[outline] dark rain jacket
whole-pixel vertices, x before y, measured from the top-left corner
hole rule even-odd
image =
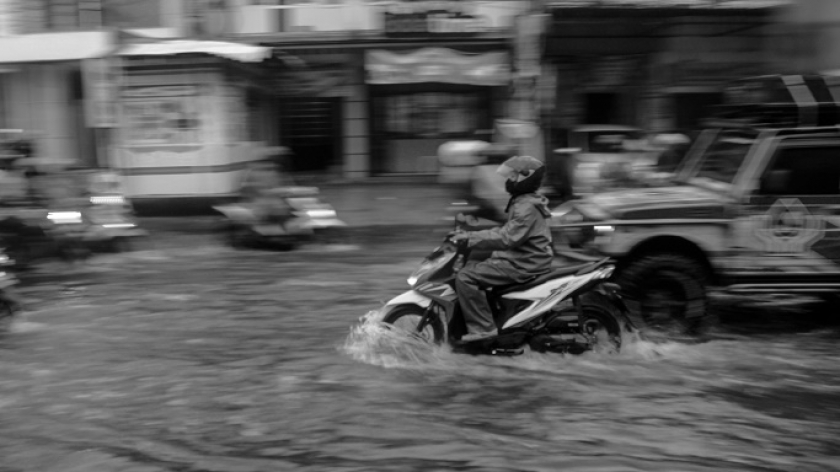
[[[550,216],[547,199],[543,196],[534,193],[530,193],[514,197],[509,208],[507,222],[502,226],[486,230],[470,232],[468,243],[470,248],[494,250],[491,259],[502,259],[507,261],[521,273],[537,275],[545,273],[550,270],[553,257],[552,238],[548,220]]]

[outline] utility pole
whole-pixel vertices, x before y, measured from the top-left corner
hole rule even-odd
[[[540,118],[537,112],[537,92],[541,71],[543,36],[548,17],[544,12],[542,0],[531,0],[528,10],[516,16],[514,20],[512,93],[510,98],[508,112],[509,119],[498,121],[497,126],[508,139],[512,139],[517,144],[519,154],[526,154],[542,159],[544,155],[543,137],[540,128]]]
[[[542,2],[538,0],[532,0],[529,10],[517,16],[514,23],[514,67],[512,107],[510,114],[512,118],[529,121],[536,121],[536,97],[537,83],[541,74],[541,66],[543,47],[543,37],[548,17],[543,10]]]

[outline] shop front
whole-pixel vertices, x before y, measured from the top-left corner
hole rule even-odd
[[[569,129],[582,125],[632,125],[652,132],[679,131],[687,132],[698,127],[711,107],[719,103],[722,89],[730,79],[767,72],[766,43],[774,9],[769,7],[747,7],[734,2],[710,2],[692,7],[639,0],[609,7],[581,1],[579,5],[555,4],[549,8],[551,16],[545,42],[544,63],[556,72],[556,112],[549,118],[556,148],[565,146],[564,137]]]
[[[437,149],[445,142],[455,140],[488,139],[494,119],[504,115],[511,75],[509,54],[504,51],[477,53],[466,53],[451,48],[437,47],[403,51],[372,49],[365,52],[366,82],[369,90],[372,170],[373,174],[435,174],[438,170]]]
[[[271,145],[270,109],[259,104],[269,104],[269,92],[260,87],[260,69],[246,67],[247,63],[261,61],[270,55],[270,49],[237,44],[194,41],[167,41],[156,43],[131,45],[120,52],[126,64],[121,94],[121,124],[112,166],[123,174],[125,193],[136,205],[212,203],[236,196],[240,190],[241,178],[248,162],[260,158],[261,152]]]

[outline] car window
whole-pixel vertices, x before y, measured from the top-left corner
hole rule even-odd
[[[741,167],[750,149],[755,142],[755,136],[750,134],[731,132],[724,132],[719,135],[706,151],[703,157],[698,170],[696,176],[728,184],[732,183],[738,171]]]
[[[783,147],[779,149],[763,175],[760,194],[813,195],[840,195],[840,145],[823,145],[821,146],[799,146]],[[769,188],[769,182],[771,178],[775,180],[773,188]]]

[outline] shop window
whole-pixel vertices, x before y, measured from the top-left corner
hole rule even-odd
[[[473,94],[455,93],[419,93],[381,97],[382,105],[384,131],[391,135],[402,135],[406,137],[445,137],[470,133],[479,128],[479,101],[477,96]]]

